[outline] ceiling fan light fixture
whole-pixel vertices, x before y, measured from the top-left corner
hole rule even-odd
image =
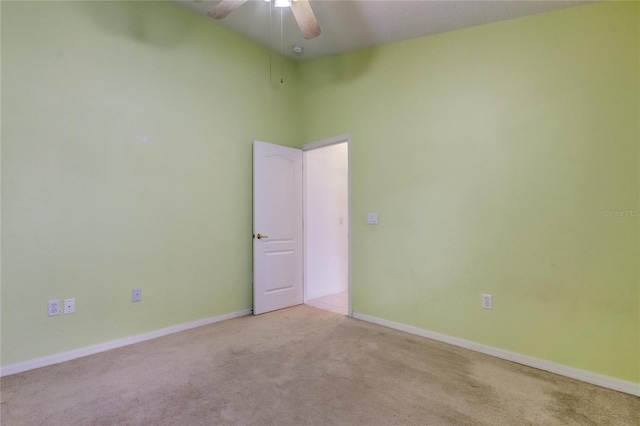
[[[283,8],[286,7],[291,7],[292,3],[292,0],[275,0],[274,6],[277,7]]]
[[[300,29],[305,39],[311,39],[319,36],[321,32],[317,20],[309,3],[309,0],[274,0],[274,6],[279,8],[290,7],[294,18]],[[221,0],[217,5],[207,12],[208,16],[215,19],[223,19],[230,13],[250,0]]]

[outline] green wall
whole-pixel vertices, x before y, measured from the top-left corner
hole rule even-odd
[[[2,365],[11,364],[214,316],[251,308],[252,140],[256,138],[292,145],[300,142],[297,126],[296,87],[293,63],[285,63],[285,86],[269,84],[269,51],[170,2],[2,2]],[[76,297],[76,314],[47,318],[47,300]],[[131,289],[143,288],[143,303],[131,303]]]
[[[347,132],[352,133],[353,311],[630,381],[640,383],[639,170],[639,3],[604,3],[497,23],[347,54],[307,61],[299,65],[303,140],[308,142]],[[481,310],[481,293],[493,294],[494,310]],[[379,212],[379,226],[366,225],[366,212]],[[608,217],[608,211],[632,211],[630,216]]]
[[[351,53],[285,65],[286,85],[269,82],[268,51],[171,3],[15,3],[2,1],[2,366],[251,307],[251,140],[258,138],[293,146],[349,132],[352,136],[353,268],[353,311],[390,320],[633,382],[640,382],[640,227],[639,148],[639,3],[603,3],[488,25]],[[76,297],[77,314],[47,318],[46,300]],[[480,309],[480,293],[493,293],[494,310]],[[131,288],[142,287],[144,302],[130,303]],[[379,212],[379,226],[366,226],[366,212]],[[633,215],[609,216],[607,212],[630,211]]]

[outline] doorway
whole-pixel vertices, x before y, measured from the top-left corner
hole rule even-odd
[[[349,139],[348,135],[303,146],[304,185],[304,302],[312,306],[346,315],[350,315],[349,259]]]

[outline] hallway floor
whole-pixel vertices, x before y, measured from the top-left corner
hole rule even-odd
[[[348,315],[348,291],[344,291],[342,292],[328,295],[308,300],[306,304],[314,307],[345,315]]]

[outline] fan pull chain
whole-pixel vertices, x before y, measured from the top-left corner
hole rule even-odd
[[[272,70],[273,66],[272,61],[273,54],[272,29],[272,5],[273,4],[269,3],[269,82],[270,86],[272,83]]]
[[[281,54],[280,61],[280,69],[281,67],[280,74],[281,74],[280,81],[281,84],[284,84],[283,71],[283,61],[282,56],[284,51],[283,48],[283,8],[280,8],[280,56]]]

